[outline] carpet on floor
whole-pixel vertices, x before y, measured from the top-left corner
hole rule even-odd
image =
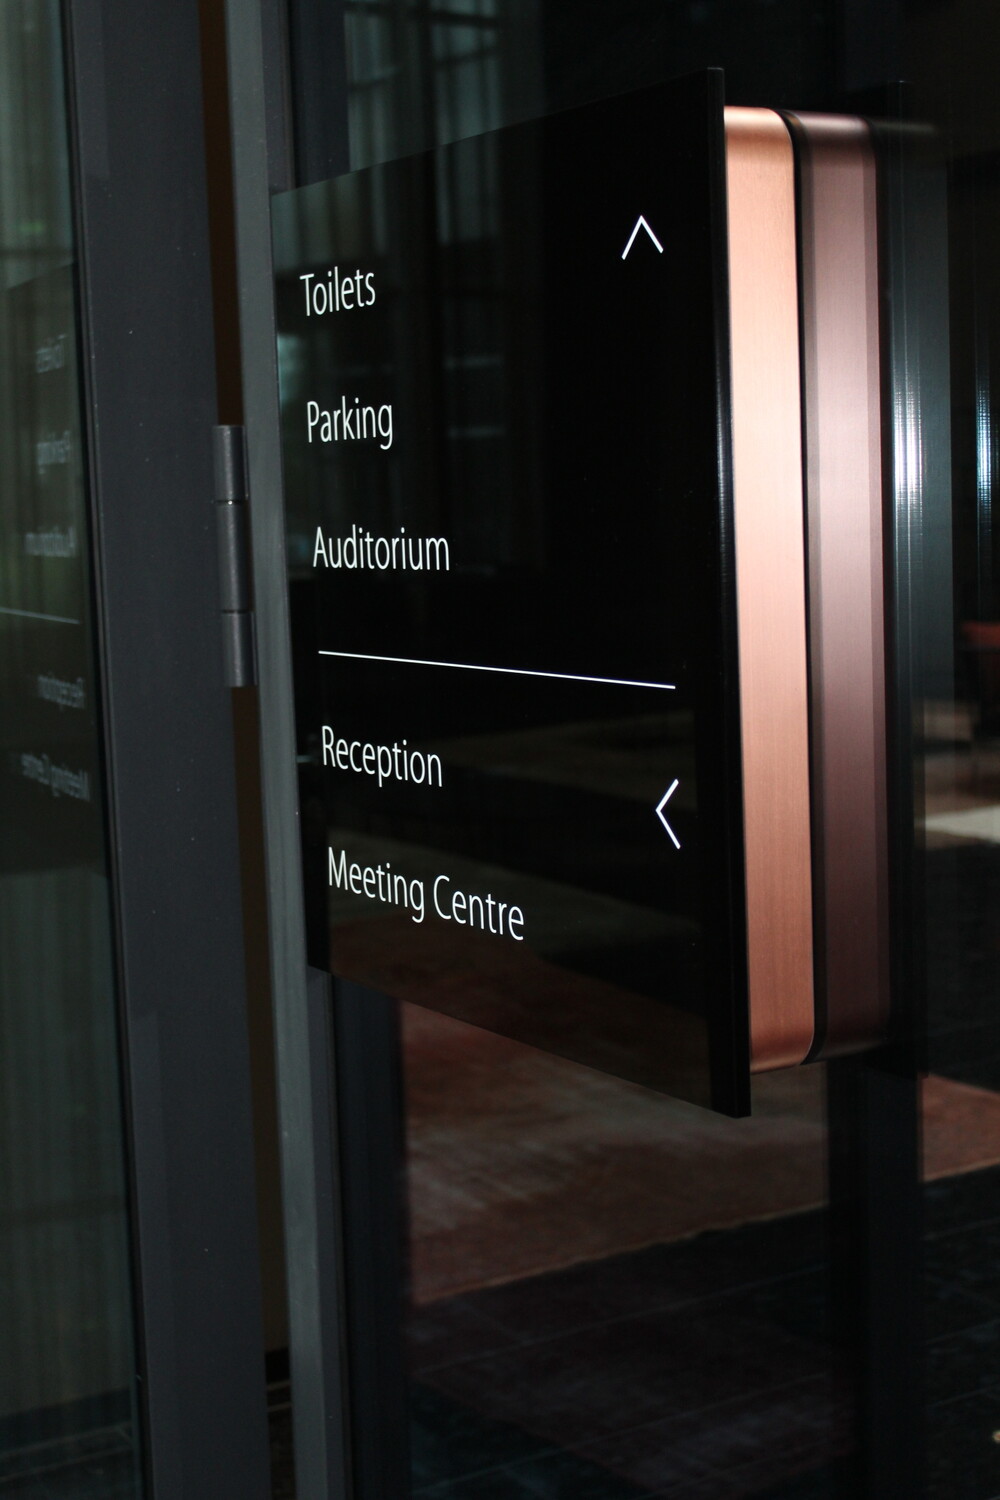
[[[823,1066],[802,1068],[756,1078],[752,1117],[734,1121],[414,1005],[401,1007],[406,1086],[412,1296],[417,1305],[653,1245],[814,1208],[825,1202],[826,1140]],[[932,1075],[923,1086],[924,1176],[930,1180],[1000,1162],[1000,1095]]]

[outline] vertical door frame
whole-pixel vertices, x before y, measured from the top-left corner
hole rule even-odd
[[[80,285],[83,364],[119,979],[146,1476],[151,1500],[262,1500],[270,1492],[231,702],[223,671],[214,511],[212,432],[217,413],[197,0],[63,0]]]
[[[271,194],[293,187],[288,58],[284,13],[279,0],[226,0],[237,272],[257,643],[262,795],[286,1247],[294,1450],[298,1500],[342,1500],[353,1492],[348,1430],[340,1187],[335,1058],[329,977],[306,965],[286,554],[270,207]]]

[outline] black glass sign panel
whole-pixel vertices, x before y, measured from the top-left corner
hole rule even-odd
[[[340,976],[658,1089],[737,1111],[744,1107],[747,1072],[745,945],[729,524],[724,143],[721,79],[710,75],[498,131],[276,197],[274,219],[284,459],[303,842],[311,963]]]

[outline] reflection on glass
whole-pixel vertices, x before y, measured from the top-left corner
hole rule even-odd
[[[348,57],[351,160],[357,167],[386,160],[419,148],[464,139],[534,112],[540,60],[532,44],[540,21],[531,0],[447,0],[429,12],[407,0],[345,0],[344,21]],[[399,66],[403,57],[411,66]]]
[[[898,809],[919,849],[911,903],[897,919],[896,944],[926,958],[929,1076],[923,1089],[925,1304],[873,1310],[875,1346],[897,1319],[925,1320],[928,1364],[925,1398],[907,1440],[928,1436],[927,1495],[985,1500],[997,1493],[996,1264],[1000,1196],[1000,600],[996,592],[996,354],[1000,332],[1000,105],[994,77],[1000,14],[990,0],[941,0],[890,8],[776,0],[742,3],[583,5],[570,0],[499,0],[489,18],[477,11],[490,77],[448,99],[447,59],[461,59],[472,5],[424,7],[398,0],[345,0],[352,168],[709,66],[726,68],[728,102],[919,121],[930,144],[927,180],[893,199],[886,225],[908,256],[893,268],[885,331],[891,379],[886,418],[896,553],[897,748],[916,771]],[[829,1133],[816,1069],[757,1083],[754,1121],[736,1126],[416,1007],[404,1007],[400,1027],[407,1100],[406,1210],[411,1255],[409,1345],[413,1408],[413,1491],[442,1500],[454,1497],[763,1495],[812,1500],[863,1491],[858,1472],[838,1466],[855,1441],[851,1418],[864,1393],[829,1379],[838,1351],[873,1335],[859,1308],[827,1318],[833,1253],[822,1224],[825,1162],[866,1124],[845,1108]],[[339,139],[339,100],[300,95],[299,118]],[[861,1239],[861,1230],[836,1206],[833,1238]],[[295,13],[339,11],[330,0],[291,0]],[[469,371],[455,400],[475,401],[481,373]],[[890,1402],[902,1375],[887,1366],[879,1398]]]
[[[46,0],[17,0],[0,8],[0,558],[0,1341],[0,1488],[16,1481],[18,1495],[134,1495],[139,1492],[133,1329],[109,882],[102,791],[99,691],[92,626],[90,557],[59,6]]]

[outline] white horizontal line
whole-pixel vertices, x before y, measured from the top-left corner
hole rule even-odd
[[[674,690],[674,684],[602,677],[485,665],[395,657],[328,650],[320,650],[318,654],[332,657],[390,663],[449,668],[463,670],[500,673],[599,684],[665,690]]]
[[[82,622],[75,618],[5,607],[0,606],[0,614],[24,618],[40,620],[56,623],[64,623],[74,625],[78,625]]]

